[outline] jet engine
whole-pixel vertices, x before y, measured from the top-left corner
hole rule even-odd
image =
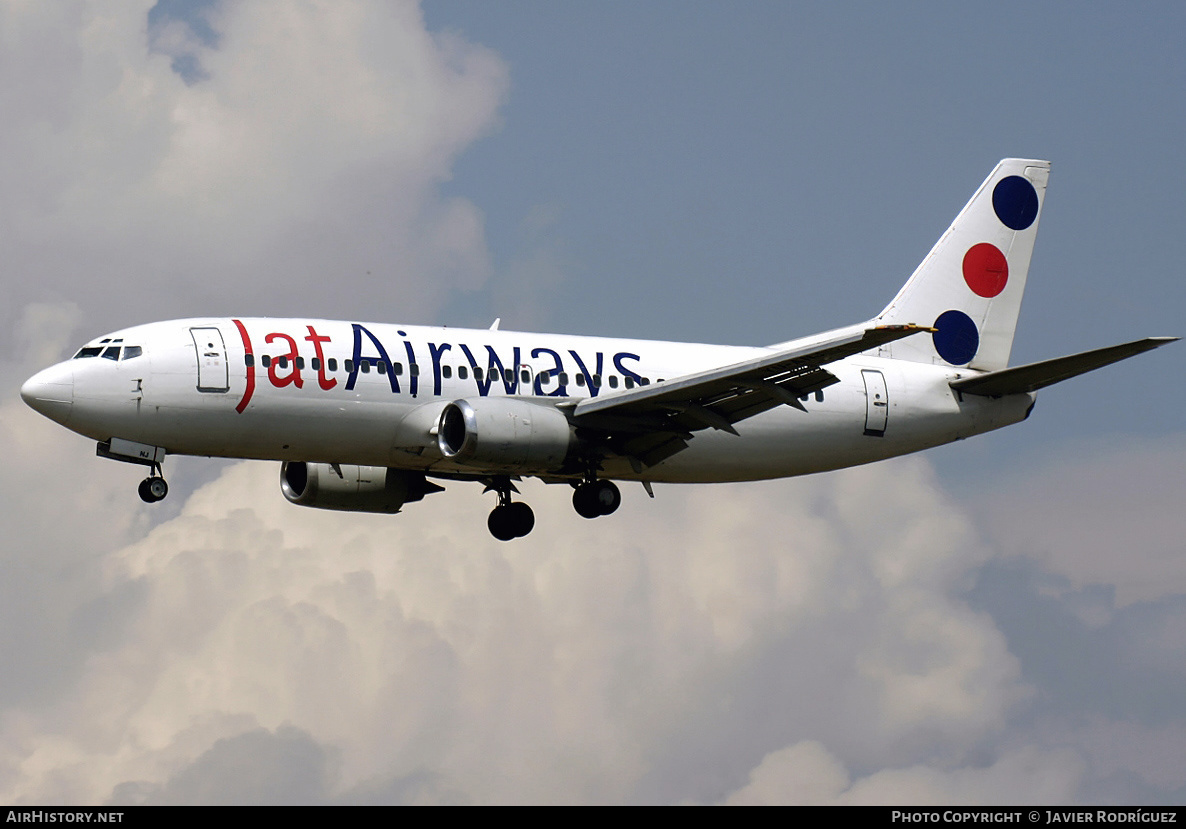
[[[468,466],[528,472],[539,472],[560,469],[574,442],[573,430],[566,416],[555,407],[509,398],[459,399],[447,405],[442,412],[438,425],[438,445],[443,457]]]
[[[404,503],[421,500],[425,494],[443,489],[427,481],[423,474],[393,468],[298,462],[284,462],[281,468],[281,488],[286,499],[294,504],[324,509],[380,513],[398,513]]]

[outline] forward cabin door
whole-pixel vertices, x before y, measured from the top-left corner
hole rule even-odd
[[[885,433],[888,416],[888,394],[885,379],[881,371],[873,370],[862,370],[867,399],[866,420],[864,435],[882,437]]]
[[[229,376],[225,344],[220,330],[215,327],[195,328],[190,329],[194,341],[197,357],[197,391],[202,392],[222,393],[229,391]]]

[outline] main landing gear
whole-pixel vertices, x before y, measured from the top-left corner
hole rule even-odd
[[[168,495],[168,484],[162,476],[159,464],[153,466],[153,474],[139,483],[138,492],[141,499],[147,503],[154,503],[162,500]]]
[[[517,492],[508,477],[498,477],[487,484],[487,491],[496,491],[499,502],[488,517],[488,528],[495,539],[506,541],[525,536],[532,530],[535,524],[534,514],[530,506],[522,502],[511,502],[511,492]],[[613,482],[606,480],[589,479],[579,484],[574,484],[573,504],[578,514],[586,518],[593,518],[614,513],[621,503],[621,493]]]
[[[500,541],[506,541],[525,536],[532,530],[535,524],[534,514],[530,506],[523,502],[511,502],[511,492],[515,490],[509,479],[502,478],[495,481],[488,489],[492,489],[498,493],[499,504],[493,509],[488,518],[488,528],[493,536]]]
[[[621,503],[621,495],[617,486],[612,481],[592,479],[575,486],[573,497],[573,505],[577,513],[583,517],[590,519],[614,513]]]

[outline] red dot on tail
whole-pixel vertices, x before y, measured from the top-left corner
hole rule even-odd
[[[1004,288],[1008,279],[1008,265],[1005,255],[994,245],[987,243],[979,243],[969,249],[963,259],[962,270],[966,282],[973,292],[982,297],[989,298],[997,296]]]

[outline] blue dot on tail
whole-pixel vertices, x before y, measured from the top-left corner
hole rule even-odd
[[[1008,176],[997,183],[993,191],[992,201],[995,213],[1002,223],[1016,231],[1024,230],[1032,225],[1037,216],[1039,206],[1038,197],[1032,184],[1026,179],[1020,176]]]
[[[935,349],[944,360],[953,365],[964,365],[970,362],[977,352],[979,344],[979,333],[973,320],[966,314],[957,310],[949,310],[940,315],[933,325],[937,329],[932,336]]]

